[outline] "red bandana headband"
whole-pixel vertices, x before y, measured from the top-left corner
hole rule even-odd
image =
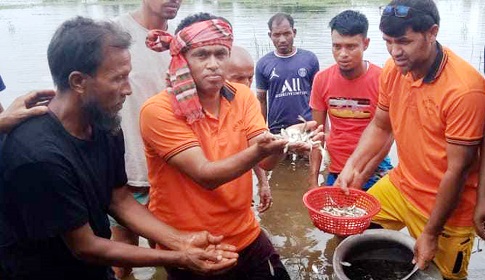
[[[197,22],[181,30],[174,36],[167,32],[162,30],[150,30],[147,36],[146,43],[147,47],[155,51],[162,52],[169,49],[172,57],[166,79],[168,93],[170,94],[175,115],[186,117],[188,123],[190,124],[205,117],[197,94],[196,87],[186,60],[183,53],[190,49],[210,45],[222,45],[231,49],[233,40],[232,28],[229,23],[221,19],[212,19],[205,21]]]

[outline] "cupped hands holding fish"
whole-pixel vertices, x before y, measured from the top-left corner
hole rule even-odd
[[[235,246],[222,243],[223,236],[215,236],[206,231],[191,233],[187,233],[182,236],[183,241],[183,245],[180,251],[182,252],[181,264],[182,266],[201,274],[216,274],[221,273],[231,268],[236,265],[238,257]]]
[[[258,140],[258,147],[263,150],[267,154],[271,154],[275,152],[275,150],[281,150],[285,153],[289,152],[299,154],[307,154],[315,147],[321,149],[321,145],[320,144],[324,137],[323,128],[322,124],[319,127],[315,121],[305,121],[304,123],[296,124],[282,130],[281,134],[275,135],[267,132]]]

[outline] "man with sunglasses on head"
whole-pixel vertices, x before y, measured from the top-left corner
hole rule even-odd
[[[446,279],[465,279],[474,237],[473,221],[478,175],[478,149],[483,137],[483,128],[485,116],[485,83],[483,77],[469,64],[449,49],[440,45],[436,39],[438,34],[440,17],[435,3],[431,0],[395,0],[381,9],[380,29],[391,57],[384,67],[380,79],[378,107],[374,118],[363,134],[357,148],[347,162],[336,183],[346,192],[348,187],[359,188],[383,158],[379,155],[382,147],[390,147],[393,136],[396,140],[399,164],[369,190],[381,203],[381,212],[374,217],[373,222],[385,228],[397,230],[406,227],[411,235],[417,239],[414,251],[414,261],[422,270],[433,260]]]

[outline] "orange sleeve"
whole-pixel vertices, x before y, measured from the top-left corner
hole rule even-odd
[[[389,79],[391,75],[391,70],[392,72],[394,64],[391,58],[386,63],[380,75],[379,80],[379,88],[378,105],[377,105],[380,109],[385,111],[389,111],[390,101],[390,93],[388,88],[389,84]]]
[[[483,132],[485,116],[485,91],[474,91],[460,95],[448,104],[446,104],[443,112],[446,123],[445,137],[448,143],[462,145],[479,145],[483,136]]]
[[[244,124],[246,135],[246,137],[248,140],[268,130],[264,119],[261,111],[261,107],[255,95],[250,91],[248,91],[246,102],[246,107],[244,120]],[[242,93],[237,93],[240,94]]]
[[[148,151],[154,152],[166,161],[178,153],[192,147],[199,146],[199,142],[191,127],[181,118],[177,118],[172,111],[168,98],[164,99],[162,95],[166,93],[163,92],[158,95],[150,99],[143,105],[140,115],[140,127],[143,140]]]

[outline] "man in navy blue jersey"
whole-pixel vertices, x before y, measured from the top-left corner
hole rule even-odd
[[[282,13],[277,13],[271,17],[268,23],[269,30],[268,34],[272,41],[275,47],[275,51],[268,53],[257,62],[256,71],[256,85],[258,98],[261,104],[262,112],[266,120],[271,133],[280,133],[281,129],[300,122],[298,119],[299,114],[307,120],[311,120],[311,110],[309,106],[310,94],[314,76],[319,70],[319,63],[315,54],[309,51],[294,46],[293,42],[296,35],[296,30],[294,27],[294,21],[290,14]]]

